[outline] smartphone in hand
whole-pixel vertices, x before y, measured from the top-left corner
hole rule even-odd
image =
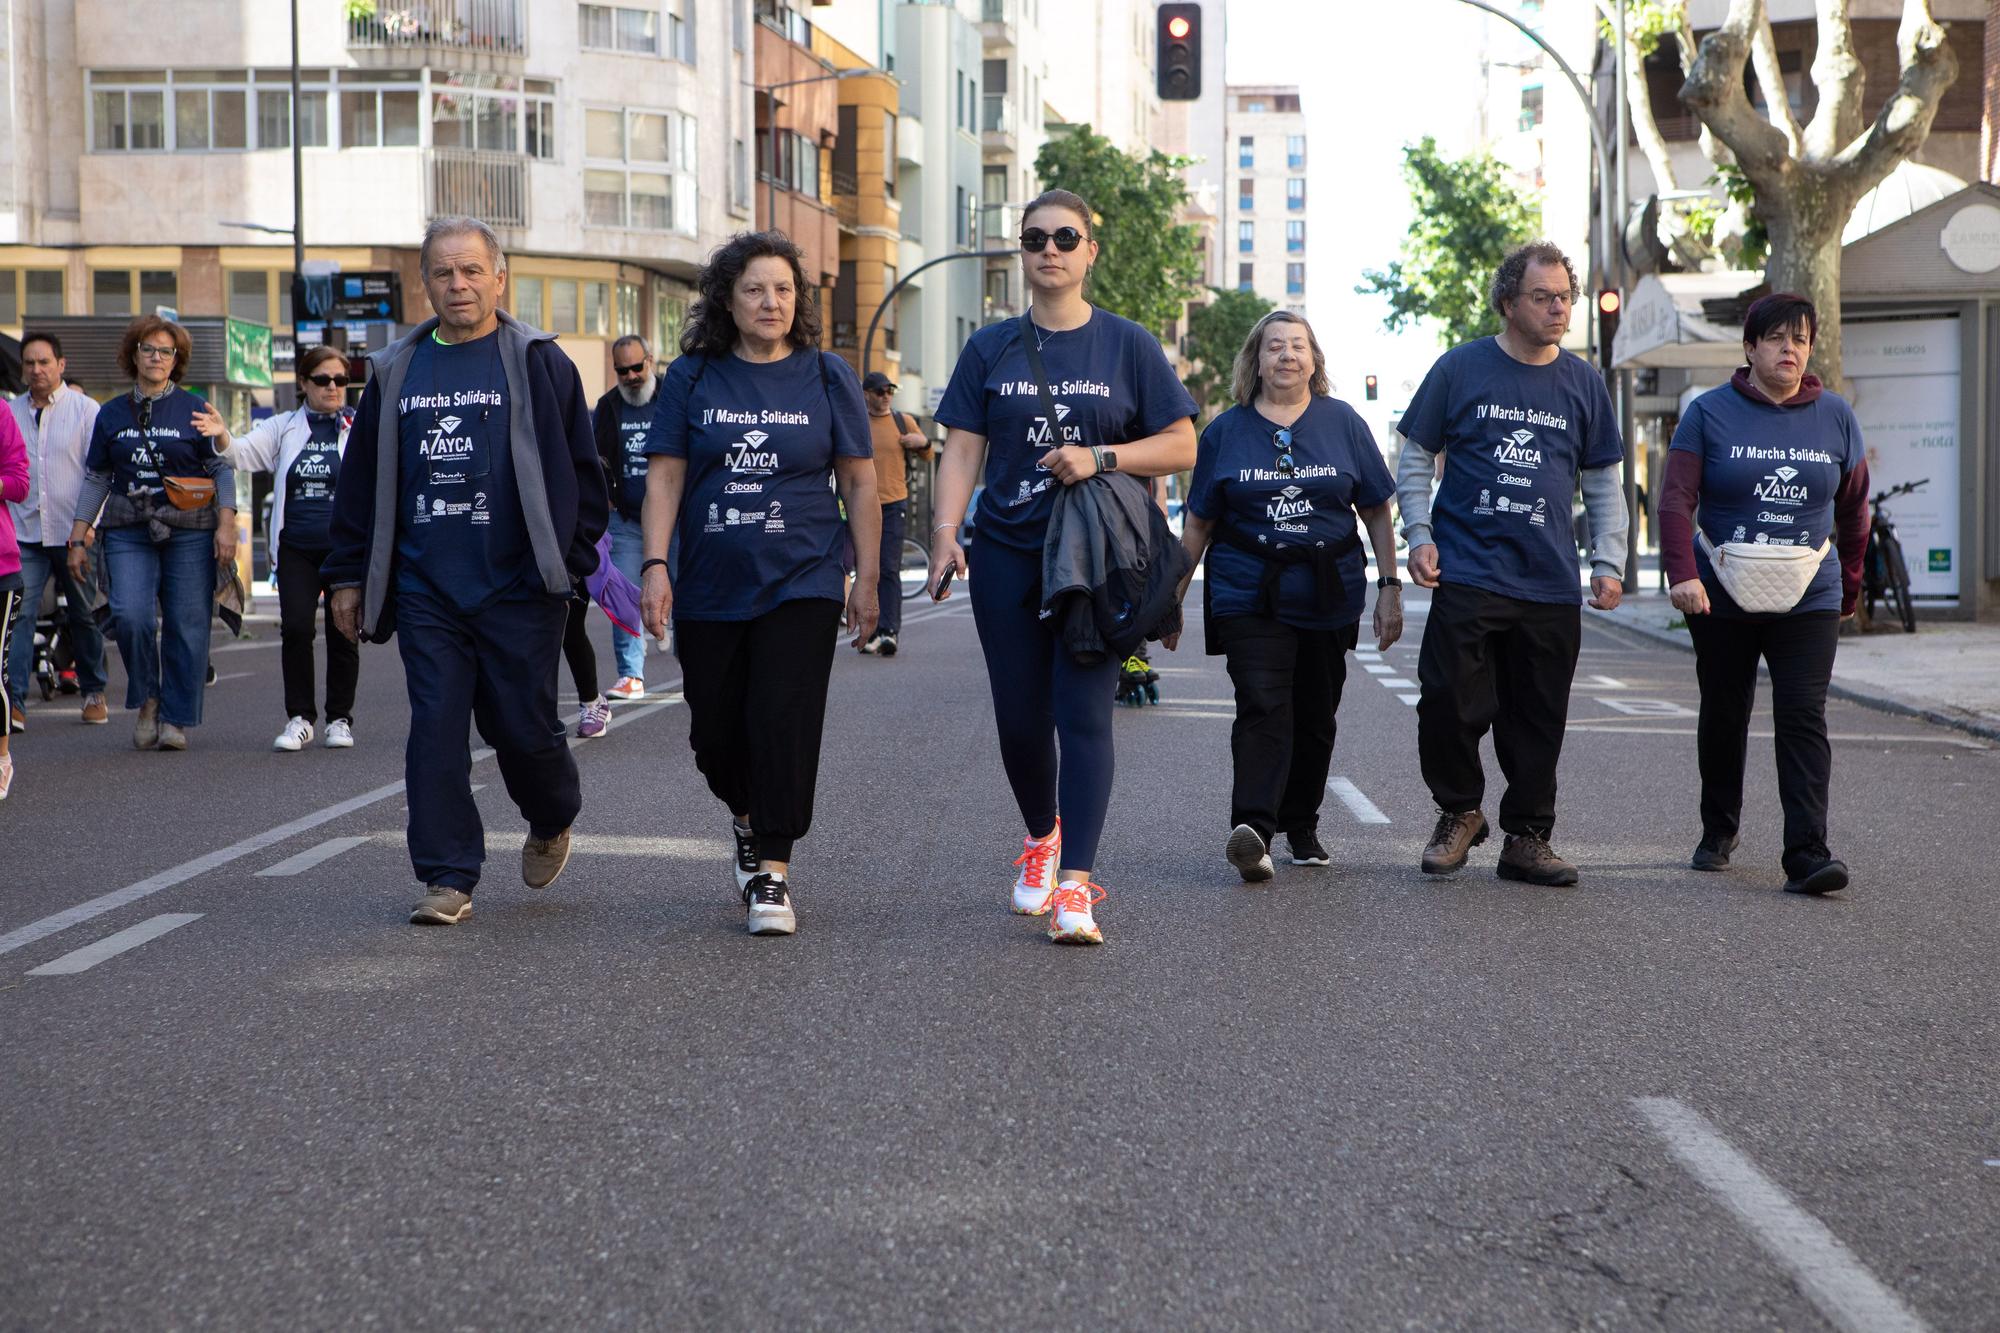
[[[945,596],[955,576],[956,570],[955,565],[947,565],[941,574],[932,593],[933,601],[941,601]]]

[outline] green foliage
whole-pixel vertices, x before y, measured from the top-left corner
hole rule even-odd
[[[1719,165],[1707,183],[1712,186],[1720,186],[1728,199],[1743,209],[1750,220],[1745,230],[1741,252],[1735,259],[1736,268],[1747,270],[1763,270],[1769,254],[1769,238],[1766,226],[1755,214],[1755,189],[1740,167],[1732,163]]]
[[[1274,308],[1271,302],[1251,291],[1212,289],[1211,303],[1193,310],[1189,318],[1188,355],[1196,365],[1185,384],[1203,408],[1204,419],[1232,402],[1231,385],[1234,361],[1257,322]]]
[[[1383,270],[1366,270],[1356,292],[1387,297],[1391,309],[1384,326],[1396,332],[1426,319],[1437,326],[1441,342],[1450,346],[1494,332],[1498,320],[1486,297],[1492,276],[1508,250],[1537,236],[1541,222],[1538,202],[1506,182],[1499,162],[1484,153],[1454,160],[1441,157],[1434,139],[1406,146],[1403,172],[1417,217],[1402,247],[1402,257]]]
[[[345,0],[345,11],[347,19],[351,22],[365,21],[377,17],[377,0]]]
[[[1686,21],[1685,0],[1628,0],[1626,23],[1628,41],[1636,44],[1642,58],[1651,57],[1662,40],[1679,30]],[[1599,31],[1602,41],[1616,45],[1615,26],[1600,13]]]
[[[1199,292],[1203,274],[1196,227],[1176,220],[1178,211],[1189,199],[1181,172],[1189,161],[1153,150],[1144,159],[1128,155],[1084,125],[1044,144],[1036,159],[1036,172],[1049,187],[1071,190],[1087,200],[1097,215],[1092,222],[1101,250],[1085,294],[1094,304],[1158,332],[1180,317],[1183,305]]]

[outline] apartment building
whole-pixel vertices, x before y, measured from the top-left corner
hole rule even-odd
[[[1230,85],[1225,89],[1224,136],[1230,166],[1221,231],[1225,287],[1256,292],[1277,307],[1304,314],[1307,300],[1308,172],[1307,132],[1298,86]]]
[[[829,174],[839,126],[838,70],[815,49],[816,32],[807,0],[753,0],[755,17],[757,226],[782,230],[802,248],[809,278],[818,288],[822,311],[830,307],[838,279],[840,252],[838,217]]]
[[[882,305],[899,278],[903,242],[898,159],[901,89],[897,80],[820,28],[814,33],[814,52],[846,76],[838,81],[837,135],[831,158],[830,183],[838,220],[838,275],[826,321],[826,346],[850,362],[858,373],[877,368],[896,380],[901,370],[896,304]]]
[[[377,309],[340,327],[360,345],[427,317],[415,248],[430,217],[469,212],[494,224],[510,254],[510,306],[524,319],[557,332],[593,392],[608,383],[609,341],[631,331],[671,344],[685,315],[697,266],[720,238],[752,224],[751,0],[361,0],[299,5],[303,219],[308,272],[367,275]],[[0,329],[51,316],[96,316],[112,327],[134,313],[166,306],[189,318],[230,316],[275,327],[281,382],[292,328],[290,6],[253,0],[179,6],[134,42],[131,5],[104,0],[0,0],[8,79],[0,116]]]

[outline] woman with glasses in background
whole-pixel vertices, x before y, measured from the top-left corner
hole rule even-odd
[[[314,621],[327,591],[319,570],[329,551],[333,497],[354,412],[345,403],[350,380],[344,353],[321,344],[299,354],[296,369],[303,402],[295,410],[262,420],[240,439],[233,439],[219,414],[205,403],[195,412],[194,425],[242,472],[271,471],[274,481],[266,547],[280,602],[282,672],[288,721],[273,743],[273,750],[296,753],[310,743],[315,733]],[[327,674],[325,748],[350,748],[353,744],[353,708],[358,676],[358,644],[333,629],[330,608],[326,614]]]
[[[234,563],[237,548],[235,471],[194,422],[204,400],[180,387],[193,349],[185,328],[159,316],[141,316],[129,324],[117,353],[118,364],[135,387],[103,404],[96,419],[67,552],[72,577],[82,578],[89,546],[103,533],[111,615],[127,679],[126,708],[139,710],[133,738],[137,749],[186,750],[188,729],[201,722],[218,565]]]
[[[1321,346],[1302,317],[1283,311],[1268,314],[1254,327],[1235,360],[1232,387],[1236,404],[1216,417],[1203,433],[1186,507],[1183,543],[1196,562],[1207,554],[1204,619],[1209,653],[1225,656],[1234,688],[1232,828],[1224,854],[1246,882],[1266,882],[1275,874],[1269,849],[1277,833],[1285,833],[1293,865],[1326,866],[1332,858],[1317,836],[1318,810],[1325,793],[1349,651],[1356,646],[1366,591],[1363,527],[1382,572],[1371,626],[1378,652],[1398,641],[1403,621],[1389,504],[1396,487],[1367,425],[1349,404],[1332,397]]]
[[[1043,549],[1058,486],[1074,485],[1102,471],[1125,471],[1147,479],[1184,470],[1195,461],[1194,404],[1152,333],[1085,300],[1085,283],[1098,253],[1090,207],[1071,191],[1049,190],[1025,207],[1019,241],[1030,314],[982,328],[966,343],[936,416],[949,430],[938,475],[930,577],[935,596],[942,576],[967,573],[966,554],[958,538],[975,482],[984,473],[972,610],[988,670],[1001,755],[1027,833],[1011,900],[1015,913],[1050,916],[1048,937],[1059,944],[1101,944],[1093,907],[1105,894],[1091,879],[1110,801],[1113,773],[1113,709],[1119,659],[1082,666],[1065,651],[1055,623],[1040,619]],[[1056,421],[1047,420],[1030,351],[1043,362]]]

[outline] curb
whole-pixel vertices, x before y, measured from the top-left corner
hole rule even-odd
[[[1835,679],[1828,686],[1829,695],[1884,713],[1912,718],[1963,732],[1987,740],[2000,741],[2000,722],[1980,715],[1910,703],[1866,688],[1846,685]],[[1657,643],[1668,643],[1690,654],[1693,650],[1691,639],[1683,632],[1623,619],[1610,613],[1598,612],[1591,619],[1591,623]]]

